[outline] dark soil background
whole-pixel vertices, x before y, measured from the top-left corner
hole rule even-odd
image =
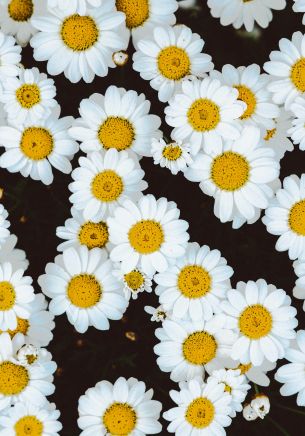
[[[153,347],[156,342],[154,331],[157,326],[143,310],[145,304],[157,305],[156,295],[141,295],[136,302],[132,301],[123,319],[112,323],[109,331],[103,332],[90,328],[86,334],[81,335],[76,332],[64,316],[57,317],[53,341],[49,347],[59,367],[55,377],[56,393],[51,399],[61,411],[61,418],[64,428],[61,434],[65,436],[74,436],[80,433],[76,423],[78,397],[103,378],[113,382],[120,376],[133,376],[145,381],[148,387],[153,387],[156,399],[161,401],[165,410],[174,406],[167,392],[178,387],[157,367]],[[146,158],[141,161],[149,184],[148,192],[158,197],[164,196],[177,202],[182,218],[188,220],[191,240],[219,249],[235,271],[232,281],[233,286],[240,280],[263,278],[292,295],[295,278],[291,262],[286,253],[278,253],[274,247],[277,238],[269,235],[260,221],[233,231],[230,224],[222,224],[213,214],[213,200],[202,193],[197,185],[186,180],[180,175],[173,177],[169,171],[154,165],[151,159]],[[16,174],[12,175],[5,170],[0,170],[0,187],[4,189],[3,201],[10,214],[11,229],[19,238],[18,246],[25,250],[30,261],[29,272],[32,276],[38,293],[37,277],[43,273],[46,263],[54,259],[59,241],[55,235],[55,228],[68,218],[70,210],[68,184],[71,178],[56,171],[54,183],[49,187]],[[302,14],[296,14],[291,11],[292,1],[288,1],[286,10],[274,12],[274,18],[267,30],[259,30],[258,37],[229,27],[222,27],[218,20],[212,18],[204,0],[198,0],[198,10],[180,10],[177,15],[178,22],[188,25],[206,41],[205,51],[212,55],[216,69],[228,62],[236,66],[257,63],[261,65],[268,59],[270,51],[277,49],[280,37],[290,37],[295,30],[303,31]],[[94,83],[73,85],[61,75],[55,78],[58,93],[57,98],[62,108],[62,114],[77,116],[79,102],[94,92],[104,93],[107,87],[112,84],[145,93],[152,104],[152,112],[162,117],[162,127],[165,133],[169,133],[163,117],[164,106],[158,100],[155,91],[132,70],[131,58],[124,68],[109,71],[108,77],[95,79]],[[239,413],[227,431],[228,435],[268,436],[273,435],[300,436],[304,434],[305,410],[296,406],[295,397],[282,398],[279,393],[280,384],[273,381],[270,387],[263,390],[271,399],[271,413],[263,420],[247,423]],[[300,175],[305,169],[305,154],[297,150],[285,156],[281,163],[281,178],[294,173]],[[26,67],[37,66],[41,71],[45,71],[45,64],[33,61],[31,47],[23,49],[23,62]],[[299,300],[292,299],[298,311],[299,327],[304,328],[305,316]],[[162,435],[168,434],[165,421]],[[74,167],[78,164],[75,158]],[[249,397],[255,392],[251,391]]]

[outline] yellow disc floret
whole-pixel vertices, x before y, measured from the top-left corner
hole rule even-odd
[[[18,101],[23,108],[29,109],[36,105],[36,104],[40,102],[40,91],[39,87],[35,84],[24,84],[16,90],[16,97]]]
[[[118,11],[125,13],[126,19],[126,26],[131,29],[138,27],[144,24],[149,17],[149,4],[148,0],[116,0],[116,7]]]
[[[194,101],[188,110],[187,115],[188,121],[194,130],[201,132],[209,131],[215,129],[220,121],[220,113],[219,108],[212,100],[202,98]]]
[[[107,434],[118,436],[126,436],[130,434],[134,429],[136,425],[137,420],[137,416],[135,411],[129,404],[125,403],[114,403],[109,407],[107,408],[104,414],[102,419],[103,423],[107,430]]]
[[[142,220],[133,225],[129,231],[128,235],[131,246],[138,252],[142,254],[149,254],[159,250],[161,246],[164,241],[164,235],[163,230],[161,226],[158,222],[151,220]]]
[[[239,189],[245,185],[249,177],[250,167],[248,162],[244,156],[234,152],[228,151],[223,153],[215,158],[212,164],[211,173],[211,177],[213,181],[221,190],[230,191],[234,191]]]
[[[94,20],[89,16],[82,16],[75,14],[68,17],[63,21],[61,29],[61,36],[63,41],[67,47],[74,51],[80,52],[87,50],[93,46],[97,42],[99,35],[99,31],[97,26]]]
[[[98,133],[98,138],[104,149],[114,148],[119,151],[125,150],[131,147],[133,142],[135,138],[135,134],[133,126],[130,121],[124,118],[120,117],[108,117],[103,123],[100,127]]]
[[[14,288],[9,281],[3,281],[1,282],[0,283],[0,311],[5,311],[9,310],[14,306],[16,298],[16,294]]]
[[[203,331],[199,331],[191,334],[187,337],[183,343],[183,354],[185,359],[190,363],[197,365],[204,365],[211,361],[211,360],[215,358],[217,349],[217,344],[214,337],[207,332]]]
[[[165,146],[162,151],[162,156],[168,160],[171,161],[176,161],[180,158],[182,154],[182,150],[180,146],[175,143],[172,143]]]
[[[138,270],[132,270],[132,271],[124,275],[124,280],[127,285],[131,290],[135,292],[139,290],[143,285],[145,281],[145,278],[142,273]]]
[[[177,81],[180,80],[190,73],[190,60],[188,55],[185,50],[179,47],[174,46],[170,46],[161,50],[158,56],[157,62],[160,73],[166,78],[168,79]]]
[[[214,418],[215,413],[215,409],[213,404],[208,398],[200,397],[192,401],[188,407],[186,411],[185,417],[191,426],[198,429],[202,429],[210,425]]]
[[[30,19],[32,16],[34,10],[34,6],[32,0],[11,0],[8,5],[8,13],[11,18],[15,21],[20,22],[24,22]]]
[[[255,94],[247,87],[243,85],[238,85],[234,87],[238,90],[239,94],[238,99],[246,103],[247,107],[243,114],[239,118],[243,120],[251,117],[255,111],[257,103]]]
[[[261,338],[269,334],[272,328],[273,321],[272,316],[268,310],[263,306],[259,304],[255,304],[244,309],[239,318],[238,322],[240,331],[246,336],[250,339],[256,340]]]
[[[14,427],[16,436],[41,436],[43,433],[43,426],[42,422],[32,415],[28,415],[21,418],[17,421]]]
[[[178,288],[185,297],[190,298],[199,298],[203,296],[210,291],[211,285],[211,278],[208,272],[202,267],[198,265],[190,265],[183,268],[178,275],[178,279],[177,284]]]
[[[288,219],[289,225],[292,231],[301,236],[305,236],[305,200],[301,200],[301,201],[294,204],[290,210],[289,217]]]
[[[0,364],[0,394],[7,396],[17,395],[21,393],[28,385],[29,381],[29,377],[27,369],[23,366],[7,361],[5,361]]]
[[[297,89],[303,93],[304,91],[305,93],[305,58],[301,58],[292,66],[290,76],[292,82]]]
[[[112,202],[118,199],[123,192],[124,186],[122,179],[115,171],[111,170],[106,170],[97,174],[94,178],[91,185],[92,194],[99,200],[105,202]]]
[[[48,130],[44,128],[38,127],[29,127],[24,130],[21,138],[20,147],[25,156],[32,160],[41,160],[47,158],[51,154],[54,145],[52,136]]]
[[[72,304],[80,308],[89,308],[96,305],[100,301],[102,293],[102,286],[97,280],[94,275],[88,274],[81,274],[73,277],[70,281],[67,288],[67,295]]]
[[[91,249],[96,247],[101,248],[105,247],[105,246],[109,240],[109,236],[108,227],[105,222],[101,222],[95,223],[89,221],[82,225],[79,231],[78,237],[80,244],[87,246],[87,248]]]
[[[12,338],[18,333],[23,333],[21,334],[26,335],[28,331],[30,325],[28,320],[17,317],[17,325],[16,329],[12,330],[7,330],[7,332],[11,337]],[[0,329],[0,334],[3,333],[2,329],[1,331]]]
[[[275,128],[269,130],[268,131],[267,129],[266,134],[264,138],[265,141],[268,141],[273,138],[276,133],[277,129]]]

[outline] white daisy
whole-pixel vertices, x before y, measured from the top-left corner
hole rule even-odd
[[[53,80],[48,78],[46,74],[42,73],[36,68],[30,69],[20,69],[19,78],[9,78],[4,82],[5,86],[0,99],[4,104],[4,110],[8,113],[8,118],[13,120],[14,123],[19,124],[26,122],[30,122],[34,123],[40,118],[44,118],[51,114],[51,109],[55,107],[57,104],[55,99],[56,91]]]
[[[127,52],[125,51],[118,51],[113,54],[113,60],[116,66],[122,67],[123,66],[128,62],[129,58],[129,56]]]
[[[266,88],[266,87],[271,78],[266,74],[262,74],[259,65],[255,64],[246,67],[242,66],[236,68],[229,64],[223,66],[221,73],[215,70],[211,71],[210,77],[218,79],[226,85],[238,89],[238,99],[242,101],[246,104],[246,108],[240,117],[241,123],[249,123],[270,129],[274,127],[274,123],[273,119],[279,116],[279,108],[271,100],[271,94]]]
[[[6,261],[11,264],[14,271],[21,269],[25,271],[28,268],[29,264],[25,251],[21,249],[15,248],[18,240],[16,235],[10,234],[1,247],[0,254],[0,265]]]
[[[76,12],[77,13],[81,15],[85,15],[86,11],[87,5],[90,5],[92,7],[100,7],[102,3],[102,0],[47,0],[49,9],[50,8],[56,8],[64,10],[68,10],[72,7]]]
[[[9,409],[6,412],[1,418],[0,431],[0,436],[34,435],[45,436],[59,436],[58,432],[62,429],[62,425],[58,420],[60,416],[60,412],[56,408],[55,404],[46,403],[44,406],[40,405],[36,406],[29,403],[23,403],[19,402]]]
[[[144,306],[144,308],[145,312],[151,315],[151,321],[156,322],[162,322],[167,318],[169,314],[166,312],[165,311],[162,305],[160,305],[156,308],[151,306]]]
[[[271,149],[262,146],[260,129],[253,126],[244,126],[239,137],[236,141],[218,141],[205,149],[205,154],[198,154],[192,165],[185,171],[185,176],[188,180],[200,182],[200,187],[204,193],[215,198],[214,213],[222,222],[233,221],[233,227],[237,227],[246,222],[250,223],[254,222],[259,218],[260,210],[267,207],[270,199],[273,195],[273,189],[268,185],[279,176],[279,164],[274,158],[274,153]]]
[[[177,391],[173,390],[170,391],[170,396],[177,406],[163,413],[164,418],[170,422],[167,428],[168,432],[187,436],[195,435],[206,436],[210,435],[221,436],[226,434],[224,428],[231,424],[231,419],[229,416],[231,409],[230,407],[231,397],[224,389],[224,384],[218,384],[216,380],[210,380],[206,383],[195,380],[191,380]]]
[[[298,277],[295,282],[295,285],[293,289],[293,296],[298,299],[305,300],[305,264],[304,260],[298,260],[293,263],[293,265],[294,271],[297,277]],[[305,310],[305,302],[304,300],[303,307],[304,312]]]
[[[301,12],[305,13],[305,0],[294,0],[293,9],[294,12]],[[302,23],[305,24],[305,15],[303,15],[303,18]]]
[[[250,404],[252,408],[255,412],[259,418],[264,419],[265,416],[269,413],[270,409],[270,403],[269,398],[265,395],[260,393],[255,395]]]
[[[53,177],[52,166],[66,174],[70,173],[72,169],[70,161],[78,150],[78,144],[69,136],[67,131],[72,123],[73,117],[69,116],[60,118],[60,108],[58,105],[47,118],[39,119],[34,122],[29,121],[21,125],[13,123],[13,119],[9,125],[0,127],[0,143],[5,147],[5,151],[0,158],[0,166],[7,169],[12,173],[19,172],[25,177],[30,177],[34,180],[41,180],[44,184],[48,185],[53,182]]]
[[[2,251],[7,243],[10,236],[10,230],[9,232],[10,223],[7,219],[8,217],[8,212],[0,202],[0,246],[1,250],[0,251],[0,256],[2,253]],[[8,259],[4,259],[7,260],[8,262]]]
[[[116,320],[121,319],[127,307],[127,302],[124,296],[122,287],[119,281],[115,279],[112,273],[113,265],[111,261],[107,259],[107,254],[102,250],[98,248],[90,250],[83,246],[77,249],[71,247],[65,250],[62,255],[56,256],[55,263],[48,263],[46,267],[46,274],[40,276],[38,282],[45,294],[52,299],[49,308],[54,315],[60,315],[66,312],[69,321],[79,333],[84,333],[90,325],[100,330],[105,330],[109,329],[109,319]]]
[[[243,25],[248,32],[252,32],[256,23],[263,28],[267,28],[273,17],[272,10],[283,10],[286,6],[286,0],[208,0],[207,4],[210,7],[212,16],[216,18],[220,18],[220,21],[223,26],[232,25],[236,29],[240,29]]]
[[[204,42],[197,33],[192,33],[191,29],[184,25],[177,25],[173,27],[167,26],[159,27],[155,27],[150,35],[145,38],[138,41],[137,46],[138,50],[133,54],[133,69],[139,72],[141,77],[145,80],[149,80],[152,88],[158,91],[158,97],[161,102],[167,102],[173,95],[181,90],[181,82],[186,76],[191,75],[199,77],[205,77],[207,72],[213,70],[213,64],[210,56],[201,52],[204,46]]]
[[[239,136],[238,124],[235,120],[241,116],[246,108],[246,104],[238,99],[238,93],[237,89],[222,85],[220,81],[215,79],[206,78],[201,81],[197,80],[193,81],[182,81],[182,92],[175,95],[169,102],[169,106],[165,107],[166,121],[168,125],[174,127],[173,134],[176,139],[183,141],[189,141],[197,147],[197,151],[201,147],[219,145],[221,138],[232,139],[237,139]]]
[[[261,279],[256,281],[238,282],[235,289],[228,292],[227,295],[228,300],[221,303],[222,309],[231,317],[232,327],[238,331],[238,338],[234,344],[231,351],[231,358],[240,360],[244,364],[251,363],[257,366],[261,365],[265,358],[271,362],[275,362],[285,356],[285,351],[291,339],[295,338],[295,332],[294,330],[298,323],[295,317],[297,312],[295,308],[291,306],[291,299],[284,290],[278,289],[273,285],[268,285],[265,280]]]
[[[115,86],[111,86],[107,88],[104,96],[100,94],[93,94],[87,99],[83,99],[80,104],[79,110],[81,118],[77,119],[70,131],[71,136],[81,142],[80,149],[86,153],[103,149],[107,150],[113,148],[119,151],[126,150],[131,150],[137,153],[141,156],[151,156],[150,148],[152,138],[158,138],[162,135],[158,129],[161,123],[159,116],[149,114],[150,106],[150,102],[146,100],[144,94],[137,95],[136,91],[131,90],[127,91],[123,88],[119,88]]]
[[[265,215],[262,219],[269,233],[279,236],[275,248],[279,251],[288,251],[289,257],[292,260],[305,258],[305,174],[302,174],[300,178],[295,175],[288,176],[283,181],[283,187],[276,192],[276,198],[273,199],[265,212]]]
[[[184,256],[176,260],[175,265],[171,266],[164,272],[154,276],[154,280],[158,285],[155,290],[160,302],[166,310],[171,312],[173,316],[178,319],[189,318],[195,321],[203,319],[206,320],[210,319],[214,313],[220,313],[219,302],[226,297],[227,290],[231,289],[230,278],[233,274],[233,269],[227,265],[227,261],[222,257],[219,250],[212,250],[206,245],[201,247],[196,243],[189,243]]]
[[[113,384],[108,381],[104,380],[96,384],[94,388],[89,388],[84,395],[79,398],[78,412],[79,411],[78,425],[83,430],[79,436],[85,436],[90,434],[95,436],[114,435],[144,436],[148,434],[156,434],[161,432],[162,426],[158,421],[162,406],[160,402],[152,399],[153,395],[153,389],[146,390],[145,383],[134,378],[127,379],[120,377]]]
[[[140,269],[136,268],[126,273],[121,268],[118,264],[112,272],[115,277],[123,283],[124,287],[124,292],[125,296],[128,301],[132,298],[136,300],[141,292],[145,292],[152,293],[152,279],[148,276],[142,271]]]
[[[20,69],[19,64],[21,60],[21,46],[17,45],[14,37],[6,35],[0,31],[0,84],[1,82],[0,88],[1,90],[3,81],[8,78],[15,77],[19,74]]]
[[[184,171],[187,166],[192,164],[193,160],[191,156],[192,147],[188,144],[181,141],[175,142],[169,142],[168,144],[162,139],[153,138],[151,146],[151,153],[154,160],[154,165],[159,165],[163,168],[168,168],[174,176],[180,171]]]
[[[203,377],[205,373],[205,368],[213,367],[222,356],[228,355],[235,340],[236,336],[234,332],[226,327],[227,316],[220,314],[214,316],[208,321],[186,322],[166,319],[162,324],[162,328],[157,328],[155,334],[160,341],[153,349],[158,356],[157,363],[161,370],[165,372],[171,372],[170,377],[174,382],[186,381],[198,376]]]
[[[255,411],[251,406],[250,404],[245,404],[245,406],[243,408],[243,417],[248,421],[255,421],[258,417],[257,413]]]
[[[300,329],[297,333],[295,342],[286,351],[285,357],[290,363],[284,365],[279,367],[275,375],[275,380],[284,384],[280,390],[281,395],[286,396],[297,394],[297,405],[305,407],[305,331]]]
[[[271,147],[275,154],[275,157],[278,161],[282,159],[287,151],[291,152],[295,149],[291,141],[288,137],[289,135],[288,130],[291,126],[291,119],[292,113],[288,112],[281,108],[279,117],[274,120],[275,124],[272,129],[262,129],[262,134],[264,142],[264,146]]]
[[[305,151],[305,98],[300,96],[295,99],[293,103],[291,103],[290,109],[294,116],[292,120],[292,127],[288,130],[288,134],[290,135],[292,140],[294,144],[299,144],[300,150]]]
[[[157,200],[153,195],[145,195],[136,204],[127,199],[122,206],[115,209],[112,217],[108,217],[108,221],[110,236],[110,241],[115,245],[110,254],[111,259],[116,262],[122,262],[122,270],[127,273],[139,266],[143,272],[149,276],[152,277],[156,271],[161,272],[166,270],[172,260],[184,254],[186,245],[189,238],[187,231],[188,225],[186,221],[178,219],[181,213],[174,202],[168,202],[166,198],[161,198]]]
[[[79,167],[73,170],[72,175],[74,182],[69,184],[69,188],[72,193],[70,200],[76,209],[82,211],[85,219],[99,221],[115,210],[116,206],[123,203],[128,197],[137,200],[142,195],[142,191],[146,189],[148,185],[143,179],[144,171],[140,168],[135,160],[125,151],[120,153],[115,149],[111,149],[104,152],[92,152],[86,157],[79,157]]]
[[[34,57],[36,61],[47,61],[47,72],[52,75],[57,75],[63,72],[68,79],[73,83],[79,82],[82,78],[87,83],[93,82],[95,76],[107,76],[109,67],[115,67],[112,57],[114,52],[126,49],[128,44],[128,33],[124,24],[125,18],[123,13],[116,11],[114,0],[104,0],[99,8],[87,8],[84,16],[79,14],[72,3],[69,9],[62,10],[57,8],[49,10],[49,12],[33,18],[31,23],[40,31],[31,40],[31,45],[34,49]]]

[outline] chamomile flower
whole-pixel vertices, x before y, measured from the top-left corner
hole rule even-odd
[[[195,321],[203,319],[207,320],[211,318],[213,314],[220,312],[219,305],[220,300],[225,298],[228,290],[231,289],[230,278],[233,274],[233,269],[227,265],[227,261],[223,258],[218,250],[212,250],[206,245],[201,247],[196,243],[189,243],[184,256],[176,260],[175,265],[171,266],[164,272],[154,276],[154,280],[158,285],[155,290],[160,302],[166,310],[171,312],[173,316],[178,319],[189,318]]]
[[[179,171],[184,171],[188,165],[190,165],[193,161],[193,160],[190,154],[193,147],[186,143],[185,145],[182,141],[166,143],[162,138],[158,139],[156,138],[152,138],[151,150],[152,156],[154,160],[154,164],[159,165],[164,168],[164,167],[169,169],[173,175],[177,175]]]
[[[139,293],[144,292],[152,293],[152,279],[140,270],[136,268],[128,272],[123,272],[119,265],[113,271],[114,276],[123,283],[125,296],[128,301],[132,298],[133,299],[138,299]]]
[[[243,409],[243,417],[248,421],[255,421],[258,417],[257,413],[255,411],[250,404],[245,404],[244,408]]]
[[[291,121],[292,113],[288,112],[281,108],[279,117],[274,120],[275,124],[272,129],[262,129],[263,134],[264,146],[271,147],[275,154],[275,157],[278,161],[282,159],[287,151],[291,152],[295,149],[290,139],[288,138],[289,134],[289,130],[291,127]]]
[[[267,28],[273,17],[272,10],[281,10],[285,8],[286,4],[286,0],[212,0],[208,0],[208,5],[211,10],[212,17],[220,18],[220,21],[223,26],[232,25],[236,30],[244,26],[248,32],[252,31],[256,22],[261,28]]]
[[[177,25],[173,27],[155,27],[151,35],[144,39],[139,40],[137,44],[138,49],[133,56],[133,66],[134,70],[139,72],[141,77],[145,80],[149,80],[152,88],[158,91],[158,97],[161,102],[166,102],[176,93],[181,90],[181,82],[186,76],[191,75],[199,77],[204,77],[213,67],[210,56],[201,52],[204,46],[204,42],[197,33],[192,33],[191,29],[183,25]]]
[[[305,149],[305,97],[297,97],[291,105],[290,109],[294,116],[292,120],[292,127],[288,130],[288,134],[290,135],[292,140],[294,144],[299,144],[300,150],[304,151]]]
[[[0,436],[19,436],[27,434],[29,435],[52,436],[59,436],[58,432],[62,429],[62,425],[58,420],[60,416],[60,412],[56,408],[55,404],[46,403],[44,406],[40,405],[36,406],[32,404],[23,402],[19,402],[9,409],[6,412],[1,418],[0,431]]]
[[[252,399],[251,404],[250,402],[252,408],[256,413],[259,418],[264,419],[265,416],[269,413],[270,409],[270,403],[269,398],[265,395],[260,393],[255,395],[254,399]]]
[[[161,123],[160,118],[155,115],[149,114],[150,106],[150,102],[146,100],[144,94],[137,94],[136,91],[111,86],[107,88],[104,97],[100,94],[93,94],[87,99],[83,99],[80,104],[79,110],[81,118],[77,119],[70,131],[71,136],[81,142],[80,149],[86,153],[93,151],[108,150],[113,148],[118,151],[127,150],[131,150],[137,153],[141,156],[151,156],[150,148],[152,138],[158,138],[162,135],[158,129]]]
[[[203,377],[205,373],[205,369],[212,368],[222,356],[228,355],[236,337],[234,331],[226,328],[226,315],[215,315],[208,321],[186,322],[166,319],[162,324],[162,328],[157,328],[155,333],[160,342],[153,349],[158,356],[157,363],[161,370],[165,372],[170,372],[170,378],[176,382],[190,380],[198,376]]]
[[[168,125],[174,127],[173,134],[175,139],[189,142],[197,147],[197,151],[204,146],[218,146],[222,138],[231,139],[237,139],[239,135],[238,125],[236,121],[243,113],[246,108],[246,104],[238,99],[238,93],[237,89],[222,85],[221,82],[215,79],[206,78],[201,81],[182,81],[182,92],[177,94],[169,101],[169,106],[165,107],[166,121]]]
[[[0,166],[13,173],[19,172],[25,177],[30,177],[34,180],[41,180],[44,184],[48,185],[53,182],[53,177],[52,166],[66,174],[70,173],[72,169],[70,161],[78,150],[78,144],[68,134],[67,129],[71,126],[73,117],[68,116],[59,119],[60,108],[56,107],[49,117],[22,124],[16,124],[11,121],[10,125],[0,127],[0,143],[5,147],[5,151],[0,158]]]
[[[7,242],[10,236],[10,230],[9,232],[10,222],[7,220],[8,216],[8,212],[0,202],[0,246],[1,250],[0,251],[0,255],[2,254],[2,250],[5,245]]]
[[[209,380],[205,383],[195,379],[182,386],[179,391],[171,390],[170,395],[171,399],[178,405],[162,414],[166,420],[171,422],[167,427],[168,433],[182,434],[186,436],[190,436],[196,434],[204,436],[211,435],[220,436],[225,434],[224,427],[231,425],[231,419],[229,415],[231,410],[230,406],[231,396],[224,389],[224,384],[218,384],[216,380]]]
[[[185,251],[186,244],[189,238],[187,231],[188,225],[186,221],[178,219],[181,213],[174,202],[168,202],[166,198],[161,198],[157,199],[152,195],[144,195],[137,204],[127,199],[122,206],[115,209],[112,217],[109,217],[108,221],[110,236],[110,241],[115,245],[110,254],[111,259],[116,262],[122,262],[122,270],[127,273],[138,267],[148,276],[152,277],[156,271],[161,272],[166,270],[171,262],[176,258],[183,255]]]
[[[205,154],[199,154],[192,165],[185,172],[185,177],[190,180],[200,182],[200,187],[204,193],[215,198],[214,213],[222,222],[233,221],[233,226],[237,227],[234,222],[237,218],[241,220],[241,224],[245,222],[252,223],[258,219],[260,210],[267,207],[270,199],[273,195],[273,189],[268,185],[279,176],[279,164],[274,158],[274,153],[271,149],[262,146],[260,129],[253,126],[244,126],[239,137],[236,141],[218,141],[205,148]]]
[[[26,259],[26,254],[24,250],[17,248],[15,248],[18,240],[16,235],[10,234],[1,247],[0,254],[0,264],[5,262],[9,262],[12,266],[13,270],[21,269],[25,271],[29,266],[29,262],[27,258]]]
[[[20,69],[18,64],[20,63],[21,59],[21,46],[17,45],[14,37],[5,34],[0,31],[0,80],[1,84],[0,86],[2,89],[2,84],[7,78],[16,77],[19,73]]]
[[[122,67],[123,66],[128,62],[129,58],[129,56],[127,52],[125,51],[118,51],[113,54],[113,60],[116,66]]]
[[[92,7],[100,7],[102,3],[102,0],[47,0],[49,8],[56,8],[64,10],[66,10],[72,7],[79,15],[85,15],[86,11],[87,5],[90,5]]]
[[[120,377],[113,384],[108,381],[104,380],[96,384],[95,387],[88,389],[85,394],[80,397],[78,408],[79,413],[78,424],[82,431],[79,436],[84,436],[90,434],[97,436],[112,435],[143,435],[160,433],[162,428],[158,421],[162,406],[160,402],[152,399],[153,395],[152,389],[146,391],[146,387],[145,383],[134,378],[127,379]]]
[[[4,105],[4,109],[7,113],[9,119],[12,119],[14,123],[21,124],[28,122],[34,123],[40,118],[46,117],[51,114],[51,109],[55,107],[57,104],[55,99],[56,91],[53,80],[47,77],[47,75],[39,72],[38,68],[34,68],[30,69],[20,69],[19,78],[8,78],[5,82],[5,86],[2,94],[0,98]]]
[[[63,10],[56,8],[50,9],[48,13],[37,15],[32,19],[32,23],[39,32],[31,39],[31,45],[34,49],[34,57],[36,61],[47,61],[47,70],[50,75],[57,75],[63,72],[72,83],[78,82],[82,79],[87,83],[93,82],[95,76],[107,76],[109,67],[115,67],[112,56],[115,51],[127,49],[128,41],[128,35],[125,25],[125,15],[116,10],[114,0],[106,0],[97,8],[87,8],[83,16],[77,12],[76,4],[70,4],[70,8]]]
[[[79,167],[73,170],[72,175],[74,182],[70,183],[69,188],[72,193],[70,200],[78,211],[83,211],[84,219],[99,221],[115,210],[116,206],[123,203],[127,198],[138,199],[142,195],[142,191],[146,189],[148,185],[143,179],[144,171],[140,169],[135,160],[125,151],[120,153],[115,149],[111,149],[107,151],[93,152],[86,157],[79,157]]]
[[[144,308],[145,312],[151,315],[151,321],[156,322],[162,322],[167,318],[169,314],[164,309],[162,305],[160,305],[156,308],[151,306],[145,306]]]
[[[288,250],[289,258],[292,260],[305,258],[305,174],[302,174],[300,178],[296,175],[292,175],[285,178],[283,182],[283,187],[276,192],[276,198],[273,199],[265,212],[265,215],[262,219],[269,233],[279,236],[275,247],[279,252]]]
[[[294,0],[293,9],[294,12],[301,12],[305,13],[305,0]],[[305,15],[304,13],[302,23],[305,24]]]
[[[304,300],[303,307],[304,312],[305,310],[305,261],[303,260],[298,260],[293,263],[293,265],[294,271],[297,277],[298,277],[295,283],[295,285],[293,289],[293,296],[298,299]]]
[[[83,246],[77,249],[71,247],[65,250],[62,255],[56,256],[55,263],[48,263],[46,267],[46,274],[40,276],[38,282],[45,294],[52,299],[49,308],[54,315],[60,315],[66,312],[69,321],[79,333],[84,333],[90,325],[100,330],[105,330],[109,329],[109,319],[116,320],[121,319],[127,307],[127,302],[123,294],[123,288],[119,281],[115,279],[112,273],[113,266],[111,261],[107,259],[107,254],[103,250],[96,248],[89,250]]]
[[[295,332],[294,330],[297,325],[296,314],[296,309],[291,306],[291,299],[284,290],[278,289],[273,285],[268,285],[265,280],[260,279],[256,281],[238,282],[236,288],[227,293],[228,301],[223,301],[221,305],[223,310],[231,317],[232,327],[237,330],[239,336],[232,347],[231,354],[231,358],[240,360],[241,363],[246,364],[250,362],[254,365],[260,366],[265,358],[271,362],[275,362],[285,356],[285,350],[289,344],[289,341],[295,337]]]

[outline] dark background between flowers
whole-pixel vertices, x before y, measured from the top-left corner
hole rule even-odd
[[[103,378],[113,382],[120,376],[138,378],[154,389],[154,397],[162,402],[164,411],[174,406],[168,394],[169,390],[177,388],[176,384],[170,381],[169,374],[159,371],[153,349],[157,341],[153,332],[157,326],[143,310],[145,304],[157,305],[156,295],[142,294],[136,301],[132,300],[122,321],[111,322],[110,330],[104,332],[91,328],[83,335],[77,333],[64,316],[57,317],[53,340],[49,347],[59,367],[55,376],[56,393],[49,399],[55,402],[61,411],[62,436],[74,436],[80,433],[76,423],[78,397]],[[261,277],[292,295],[295,278],[291,262],[286,253],[278,253],[274,247],[276,238],[268,234],[261,221],[234,231],[229,224],[223,224],[213,215],[213,199],[203,194],[197,184],[187,181],[182,175],[174,176],[167,170],[154,165],[152,159],[144,158],[141,162],[149,186],[147,192],[176,201],[181,211],[181,217],[189,222],[190,240],[219,249],[235,271],[231,281],[233,286],[240,280],[255,280]],[[68,218],[70,206],[68,185],[71,179],[55,170],[55,180],[50,187],[0,169],[0,187],[4,189],[2,201],[10,213],[11,229],[19,238],[18,247],[26,251],[30,264],[28,272],[33,278],[36,292],[40,291],[37,281],[38,276],[43,273],[46,263],[53,261],[59,241],[55,235],[55,228]],[[236,66],[257,63],[262,66],[269,56],[270,50],[275,50],[281,37],[290,37],[295,30],[305,31],[302,25],[302,14],[296,14],[291,11],[292,1],[288,1],[286,10],[274,12],[274,18],[267,30],[260,30],[257,37],[229,27],[222,27],[217,19],[212,18],[204,0],[198,0],[198,10],[180,10],[177,14],[177,22],[187,24],[206,41],[204,50],[212,56],[216,68],[220,69],[226,62]],[[54,77],[57,88],[57,99],[62,108],[62,115],[78,116],[79,101],[95,92],[104,93],[107,87],[112,84],[145,93],[152,104],[151,112],[159,115],[162,119],[162,129],[168,137],[170,131],[164,120],[164,105],[159,103],[155,91],[132,70],[131,58],[124,68],[110,69],[107,78],[96,78],[92,84],[72,84],[62,75]],[[263,389],[271,400],[271,412],[266,419],[248,423],[239,414],[227,431],[228,435],[239,435],[247,432],[248,436],[286,435],[297,436],[304,434],[305,409],[297,408],[294,397],[282,398],[279,393],[280,384],[273,381],[270,387]],[[291,174],[300,175],[304,170],[305,153],[296,149],[281,161],[281,179]],[[31,48],[27,47],[23,51],[23,64],[29,68],[36,66],[43,72],[46,68],[45,64],[34,61]],[[299,328],[305,328],[305,318],[301,302],[293,298],[293,303],[298,311]],[[162,419],[163,426],[162,435],[169,434],[166,430],[166,422]],[[77,157],[72,164],[77,167]],[[251,389],[248,399],[255,392]]]

